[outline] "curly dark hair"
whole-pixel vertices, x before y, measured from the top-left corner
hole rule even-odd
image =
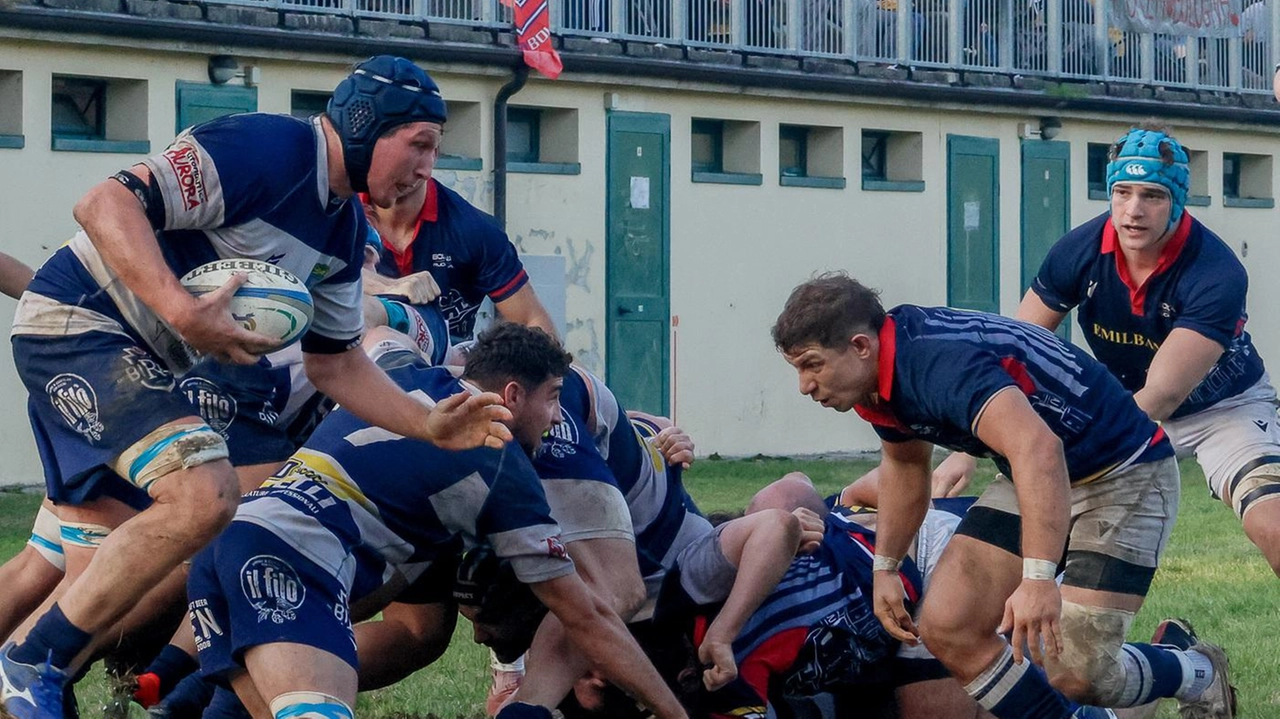
[[[562,376],[568,371],[573,356],[564,350],[557,339],[543,330],[512,323],[503,322],[494,324],[480,333],[466,359],[463,377],[487,388],[497,388],[513,380],[527,388],[536,387],[550,379]]]
[[[792,292],[772,329],[772,337],[777,349],[787,354],[807,345],[815,344],[825,348],[843,348],[854,334],[867,331],[878,332],[884,323],[885,313],[877,291],[865,286],[844,272],[832,272],[819,275],[795,288]]]

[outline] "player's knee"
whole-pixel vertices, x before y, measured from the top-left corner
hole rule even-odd
[[[57,515],[48,507],[42,504],[39,510],[27,543],[39,556],[59,571],[66,572],[66,559],[61,536],[62,534],[61,523]]]
[[[1125,686],[1125,668],[1120,659],[1121,648],[1133,619],[1133,613],[1122,610],[1063,602],[1060,626],[1063,649],[1056,661],[1049,662],[1046,671],[1051,684],[1069,698],[1082,703],[1104,706],[1113,706],[1120,702]]]
[[[155,503],[152,508],[161,507],[169,514],[170,537],[198,548],[208,543],[229,524],[234,516],[240,497],[237,478],[234,472],[201,471],[191,473],[169,487],[164,495],[164,501]]]
[[[1274,502],[1280,501],[1280,462],[1268,462],[1245,468],[1229,481],[1228,491],[1233,509],[1242,520],[1247,520],[1250,514],[1263,506],[1274,506]]]
[[[349,705],[337,697],[317,692],[289,692],[277,696],[270,701],[270,710],[274,719],[353,719],[353,712]]]

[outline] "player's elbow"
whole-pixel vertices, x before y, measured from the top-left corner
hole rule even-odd
[[[114,191],[118,187],[123,188],[113,181],[104,181],[91,188],[75,205],[73,209],[73,217],[79,225],[89,231],[91,235],[99,220],[110,208],[115,207],[118,200]]]

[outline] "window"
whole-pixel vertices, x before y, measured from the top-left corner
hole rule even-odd
[[[808,149],[808,128],[794,125],[781,125],[779,129],[779,167],[780,175],[784,177],[808,177],[807,159]]]
[[[862,179],[862,190],[874,191],[922,192],[925,188],[923,177],[923,134],[918,132],[875,129],[863,129],[861,135]]]
[[[507,162],[536,163],[540,161],[540,136],[541,114],[539,110],[527,108],[513,108],[509,107],[507,111]]]
[[[53,81],[52,104],[52,133],[57,136],[104,140],[106,123],[106,101],[107,81],[99,79],[73,78],[54,76]]]
[[[576,109],[520,107],[509,107],[507,111],[507,151],[506,155],[509,171],[516,172],[546,174],[580,174],[580,165],[578,158],[578,118]],[[478,152],[479,141],[477,136],[475,148]]]
[[[10,71],[0,70],[0,148],[21,149],[25,143],[22,127],[22,73],[18,71]]]
[[[445,124],[440,154],[435,166],[440,169],[465,170],[481,170],[483,166],[482,159],[482,108],[481,103],[449,100],[448,105],[449,121]]]
[[[1087,189],[1089,199],[1104,200],[1108,199],[1106,171],[1110,149],[1110,145],[1105,143],[1088,143],[1087,148]]]
[[[93,152],[144,153],[151,151],[148,138],[147,81],[55,75],[52,80],[51,97],[52,150]]]
[[[1238,153],[1223,153],[1223,205],[1230,207],[1274,207],[1274,200],[1272,194],[1272,157],[1268,155],[1261,155]]]
[[[779,128],[779,183],[783,186],[816,187],[842,189],[846,186],[843,174],[843,129],[838,127],[803,126],[782,124]]]
[[[724,122],[719,120],[696,119],[692,121],[691,140],[692,172],[720,173],[724,171],[723,156],[723,144]]]
[[[312,91],[292,90],[291,97],[290,114],[295,117],[306,119],[326,111],[328,103],[333,93]]]
[[[884,131],[864,130],[862,134],[862,176],[864,180],[887,180],[886,167],[886,156],[889,133]]]
[[[1208,152],[1193,150],[1184,146],[1189,158],[1189,170],[1190,180],[1189,194],[1186,204],[1190,206],[1209,206],[1210,200],[1208,185]]]
[[[691,166],[693,182],[757,185],[763,184],[760,172],[760,122],[702,118],[693,118],[691,124]]]

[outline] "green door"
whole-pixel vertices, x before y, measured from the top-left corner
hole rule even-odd
[[[183,81],[177,81],[175,90],[176,108],[176,125],[175,132],[179,133],[188,127],[230,114],[257,111],[257,87],[250,87],[206,84]]]
[[[668,115],[609,111],[608,115],[606,228],[607,234],[606,263],[606,363],[607,381],[624,407],[656,414],[667,414],[669,405],[669,177],[670,120]]]
[[[1069,210],[1070,200],[1069,155],[1070,143],[1060,141],[1023,140],[1021,150],[1022,195],[1021,199],[1021,291],[1025,294],[1039,270],[1041,264],[1052,245],[1070,229]],[[1058,335],[1069,341],[1070,320],[1059,326]]]
[[[947,211],[948,277],[947,303],[953,307],[999,313],[999,308],[999,207],[999,143],[996,139],[948,135]]]

